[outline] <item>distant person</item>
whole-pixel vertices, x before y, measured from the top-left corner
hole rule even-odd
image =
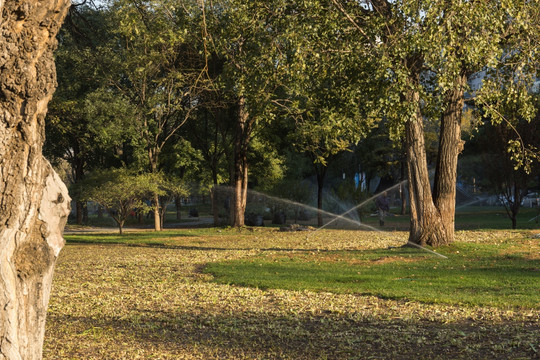
[[[383,192],[380,196],[376,198],[375,203],[376,206],[378,210],[379,219],[380,227],[384,226],[384,220],[389,210],[389,199],[387,193],[388,192]]]

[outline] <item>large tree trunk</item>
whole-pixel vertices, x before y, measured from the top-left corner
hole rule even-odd
[[[64,243],[62,235],[69,211],[70,201],[66,187],[42,155],[42,146],[44,139],[44,120],[48,103],[56,85],[56,77],[52,52],[56,43],[55,37],[70,5],[68,0],[42,1],[0,0],[1,23],[0,38],[0,295],[0,359],[41,359],[45,320],[54,266],[58,255]]]
[[[440,216],[433,201],[427,164],[424,136],[423,119],[419,108],[416,115],[405,124],[408,175],[409,197],[411,217],[410,218],[410,227],[409,242],[416,243],[422,245],[428,244],[435,246],[446,243],[444,227],[442,225]],[[411,100],[418,104],[419,97],[419,93],[414,93]]]
[[[406,122],[405,130],[406,136],[405,142],[407,159],[411,216],[411,223],[409,241],[422,245],[430,245],[435,247],[451,243],[454,239],[456,183],[457,175],[457,158],[463,147],[463,143],[461,139],[461,123],[463,104],[464,87],[467,81],[465,74],[460,74],[454,81],[453,87],[446,92],[444,100],[445,109],[442,115],[439,139],[439,145],[433,191],[431,190],[426,157],[424,138],[423,119],[420,109],[420,97],[418,92],[412,92],[408,94],[407,103],[416,104],[416,113],[413,118]],[[412,82],[419,84],[419,69],[413,69],[415,79],[411,78]]]
[[[232,181],[233,191],[233,197],[231,207],[231,226],[238,227],[244,226],[244,218],[247,202],[248,169],[247,156],[248,147],[251,135],[251,131],[253,123],[252,119],[249,118],[249,114],[247,110],[244,97],[240,97],[238,101],[238,111],[235,134],[233,159],[233,177]]]
[[[463,99],[466,77],[463,75],[456,79],[453,89],[449,90],[445,97],[445,104],[446,108],[442,115],[439,142],[438,154],[434,181],[433,196],[434,202],[441,219],[442,230],[445,234],[438,244],[431,244],[436,246],[450,243],[454,241],[457,170],[458,156],[463,148],[463,142],[461,139],[461,124],[464,101]]]

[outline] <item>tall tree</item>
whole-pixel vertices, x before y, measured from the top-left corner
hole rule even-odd
[[[212,202],[212,212],[215,226],[219,223],[219,212],[218,193],[220,185],[227,182],[229,171],[229,167],[227,163],[227,159],[232,157],[232,145],[233,123],[235,115],[234,106],[225,99],[222,92],[215,89],[207,92],[201,96],[201,104],[195,113],[194,121],[187,123],[184,129],[186,135],[190,140],[191,144],[199,151],[203,159],[204,165],[199,172],[203,178],[198,181],[211,184],[210,194]],[[218,75],[220,65],[213,59],[210,66],[211,77],[214,78]],[[205,182],[204,178],[210,180]]]
[[[200,56],[197,41],[198,32],[193,19],[198,19],[198,9],[195,3],[188,1],[177,2],[166,0],[143,2],[132,0],[114,0],[110,8],[113,21],[117,24],[107,48],[103,48],[103,57],[108,60],[103,64],[111,86],[125,98],[135,111],[134,122],[139,131],[138,138],[140,149],[145,155],[148,172],[159,173],[160,156],[164,147],[187,121],[198,102],[198,94],[205,80],[205,65]],[[154,193],[154,225],[156,230],[161,230],[159,196]]]
[[[281,40],[287,46],[279,62],[284,64],[282,86],[283,98],[275,100],[283,112],[288,115],[291,125],[291,131],[288,137],[296,149],[304,153],[312,160],[317,179],[318,189],[317,193],[318,225],[323,226],[322,211],[324,182],[328,164],[334,156],[340,152],[348,150],[351,144],[355,143],[364,137],[376,119],[368,114],[370,110],[369,103],[373,103],[372,92],[360,91],[361,87],[377,86],[370,75],[374,70],[372,62],[364,55],[365,44],[356,37],[352,38],[350,30],[338,31],[341,20],[340,14],[332,11],[330,3],[323,1],[313,1],[289,6]]]
[[[220,0],[205,3],[208,16],[208,27],[214,52],[218,58],[223,59],[223,70],[219,79],[219,83],[229,100],[235,107],[236,113],[234,118],[233,163],[231,171],[231,185],[233,189],[231,208],[231,226],[243,226],[247,199],[248,173],[248,151],[250,142],[259,123],[272,120],[270,105],[276,88],[278,67],[275,60],[281,45],[278,41],[276,22],[282,19],[281,15],[283,10],[277,2],[229,0]]]
[[[62,237],[63,229],[69,213],[70,201],[66,188],[48,162],[42,155],[42,147],[44,139],[44,120],[47,106],[56,85],[56,77],[52,52],[56,45],[55,37],[67,12],[69,1],[9,1],[0,1],[0,220],[0,261],[2,265],[0,271],[0,357],[7,359],[41,359],[47,309],[54,265],[64,242]]]
[[[523,117],[523,105],[519,99],[524,97],[518,90],[511,86],[502,91],[505,95],[500,108],[508,124],[502,123],[493,123],[488,119],[478,126],[478,130],[465,146],[466,152],[469,156],[464,160],[462,165],[466,177],[474,177],[475,184],[496,195],[502,203],[512,224],[514,230],[517,226],[517,216],[520,210],[523,199],[527,194],[531,186],[538,186],[536,181],[540,173],[540,164],[525,156],[521,160],[527,162],[521,166],[516,166],[516,162],[512,158],[516,156],[512,151],[508,151],[508,144],[517,143],[529,150],[534,152],[535,147],[540,143],[540,111],[536,110],[536,115],[532,121],[526,121]],[[482,113],[486,106],[479,106],[478,112]],[[537,105],[540,97],[536,94]]]
[[[101,58],[98,51],[108,40],[113,25],[108,12],[85,5],[78,5],[71,8],[59,35],[59,47],[55,54],[58,77],[58,87],[50,104],[47,116],[46,139],[44,146],[44,154],[54,163],[65,159],[71,166],[70,182],[76,184],[84,179],[87,173],[97,168],[117,167],[132,163],[130,138],[135,129],[131,121],[133,112],[124,97],[104,88],[105,76],[100,70]],[[76,219],[79,224],[83,222],[83,214],[87,213],[84,202],[80,198],[80,193],[71,188],[71,194],[76,201]]]
[[[385,80],[388,85],[381,101],[382,114],[392,121],[396,130],[405,132],[411,213],[410,242],[437,246],[453,242],[454,228],[457,158],[463,147],[460,131],[462,113],[469,78],[481,71],[507,62],[510,58],[505,53],[520,54],[511,60],[517,60],[522,65],[536,61],[533,47],[519,49],[520,39],[529,44],[537,38],[528,34],[538,32],[538,6],[536,2],[490,1],[434,0],[408,1],[369,0],[361,3],[332,0],[345,21],[354,26],[359,36],[369,40],[371,54],[379,60],[379,78]],[[426,120],[440,120],[438,156],[436,160],[434,186],[431,190],[424,138]],[[497,94],[502,88],[490,87]]]

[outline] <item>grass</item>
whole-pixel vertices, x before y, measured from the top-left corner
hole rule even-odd
[[[368,272],[383,266],[397,265],[398,260],[411,267],[413,261],[434,264],[442,262],[419,250],[398,248],[406,242],[406,232],[380,232],[328,230],[313,232],[282,233],[273,229],[234,229],[207,228],[170,231],[157,234],[152,232],[128,233],[122,237],[111,234],[84,234],[70,235],[57,263],[49,308],[43,359],[394,359],[428,358],[441,359],[507,358],[526,359],[539,357],[540,311],[536,305],[509,306],[506,301],[491,305],[472,303],[467,305],[400,298],[396,296],[377,296],[325,288],[314,291],[301,287],[294,290],[269,287],[265,289],[217,282],[214,276],[202,270],[221,263],[261,261],[279,265],[274,271],[284,271],[285,265],[308,266],[309,273],[321,266],[344,265]],[[498,260],[520,266],[516,259],[538,254],[538,240],[531,239],[531,231],[459,231],[455,246],[445,251],[454,264],[478,261],[463,253],[475,254],[481,259],[496,256]],[[417,281],[397,280],[393,282],[421,283]],[[531,284],[532,294],[538,284]],[[539,259],[532,259],[535,268]]]
[[[399,248],[365,251],[334,251],[269,255],[263,254],[255,258],[208,264],[206,271],[211,274],[221,283],[256,287],[264,289],[275,288],[299,291],[305,290],[370,295],[386,298],[459,305],[480,306],[540,308],[540,248],[538,241],[524,240],[516,250],[517,243],[487,244],[473,244],[459,243],[440,249],[440,253],[446,255],[449,259],[443,259],[414,248]]]

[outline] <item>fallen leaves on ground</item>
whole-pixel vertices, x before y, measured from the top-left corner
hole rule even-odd
[[[532,309],[517,310],[437,305],[382,299],[371,296],[341,295],[323,292],[266,290],[210,283],[211,276],[199,270],[209,262],[243,258],[271,252],[294,254],[300,251],[373,249],[406,244],[407,234],[402,232],[327,231],[284,233],[269,229],[244,230],[240,231],[215,229],[215,234],[185,236],[167,240],[167,247],[90,244],[68,244],[62,252],[57,265],[48,317],[44,354],[45,359],[400,359],[422,358],[459,359],[484,358],[534,358],[539,356],[540,311]],[[492,243],[523,240],[524,234],[517,232],[467,232],[457,233],[458,241]]]

